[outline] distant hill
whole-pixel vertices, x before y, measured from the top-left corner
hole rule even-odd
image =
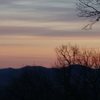
[[[11,68],[3,69],[0,70],[0,100],[100,100],[100,70],[98,69],[94,69],[88,68],[84,66],[78,65],[72,65],[66,68],[47,68],[40,66],[26,66],[22,68],[16,69]]]

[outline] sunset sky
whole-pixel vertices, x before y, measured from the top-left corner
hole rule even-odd
[[[77,15],[78,11],[76,9],[76,4],[77,0],[0,0],[0,67],[20,67],[26,65],[37,65],[48,66],[46,67],[52,66],[55,61],[55,48],[60,45],[70,43],[75,43],[83,47],[88,47],[93,48],[91,47],[99,48],[100,46],[100,23],[96,23],[93,28],[92,30],[81,30],[83,26],[87,24],[89,20],[85,18],[79,18]]]

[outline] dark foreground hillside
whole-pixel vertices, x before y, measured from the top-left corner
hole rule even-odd
[[[100,70],[95,69],[91,69],[83,66],[77,65],[73,65],[66,68],[57,69],[55,68],[50,68],[52,69],[37,66],[31,67],[29,66],[18,69],[10,69],[12,68],[6,69],[1,69],[0,72],[0,100],[100,100]]]

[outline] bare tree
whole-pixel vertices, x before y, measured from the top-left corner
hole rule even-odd
[[[92,49],[86,48],[88,49],[83,49],[77,46],[78,45],[73,45],[69,44],[67,45],[63,45],[59,47],[56,48],[56,52],[57,56],[56,66],[63,67],[68,67],[68,66],[73,64],[77,64],[92,68],[100,68],[100,51],[96,49]]]
[[[75,61],[77,57],[75,56],[77,56],[79,52],[79,48],[75,45],[76,46],[72,46],[69,44],[67,45],[63,45],[57,48],[56,47],[57,60],[56,64],[62,67],[63,66],[64,67],[68,66],[72,64],[75,64]]]
[[[100,20],[100,0],[78,0],[77,7],[78,12],[79,10],[78,15],[80,17],[92,18],[94,19],[91,21],[89,21],[91,22],[82,28],[87,30],[88,29],[92,29],[92,26],[97,22]]]

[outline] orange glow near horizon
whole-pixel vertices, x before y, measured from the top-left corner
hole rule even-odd
[[[53,65],[56,59],[55,48],[63,44],[72,43],[70,44],[75,44],[80,45],[78,46],[85,48],[83,47],[94,48],[100,48],[100,42],[99,38],[90,38],[90,39],[83,37],[85,38],[75,37],[48,37],[26,36],[0,36],[0,66],[4,68],[5,67],[21,67],[27,65],[38,65],[45,66],[49,67]]]

